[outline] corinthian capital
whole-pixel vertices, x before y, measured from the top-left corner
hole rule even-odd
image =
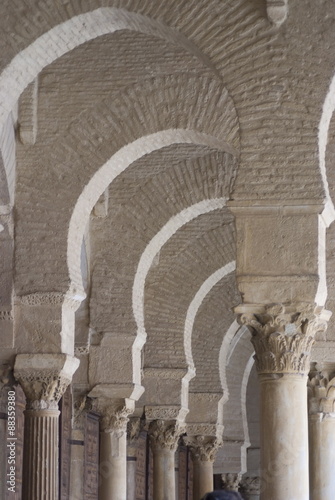
[[[196,435],[198,436],[188,436],[184,438],[184,441],[187,446],[189,446],[194,460],[201,461],[209,461],[214,462],[218,450],[222,445],[222,440],[217,438],[218,437],[210,436]]]
[[[322,414],[335,417],[335,371],[324,370],[320,371],[314,370],[310,372],[308,382],[309,410],[309,414]]]
[[[238,492],[242,476],[242,474],[240,473],[225,473],[221,475],[221,476],[224,488],[229,491],[234,491]]]
[[[239,323],[247,326],[252,334],[252,342],[254,346],[256,366],[259,373],[298,373],[307,374],[309,370],[311,348],[317,333],[325,332],[331,313],[323,308],[304,303],[302,304],[288,304],[255,305],[249,304],[236,307]]]
[[[53,409],[54,410],[58,408],[58,403],[65,391],[67,387],[72,381],[72,377],[79,364],[79,360],[73,357],[63,354],[21,354],[16,356],[14,371],[14,377],[21,385],[27,399],[27,408],[33,410]]]
[[[181,423],[177,421],[167,420],[169,421],[161,420],[156,420],[151,422],[149,426],[149,432],[150,442],[153,450],[160,449],[166,449],[176,451],[178,444],[179,439],[181,435],[185,432],[185,424]]]
[[[133,401],[127,400],[123,401],[106,398],[98,398],[94,400],[93,405],[94,410],[101,415],[100,423],[102,431],[108,433],[113,433],[120,438],[127,432],[127,425],[129,420],[129,416],[134,410],[134,406]]]

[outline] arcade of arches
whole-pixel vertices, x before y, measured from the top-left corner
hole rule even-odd
[[[239,491],[245,500],[335,500],[335,321],[331,315],[335,307],[335,167],[335,3],[331,0],[2,0],[0,8],[0,390],[0,478],[1,498],[11,500],[197,500],[214,487]]]

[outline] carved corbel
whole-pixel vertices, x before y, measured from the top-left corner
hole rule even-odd
[[[72,377],[79,365],[79,360],[71,356],[63,354],[21,354],[16,356],[14,371],[14,377],[20,384],[27,398],[27,409],[34,410],[57,410],[59,401],[72,380]]]

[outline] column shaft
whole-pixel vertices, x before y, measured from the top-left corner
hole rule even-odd
[[[261,500],[284,500],[288,498],[292,500],[309,500],[308,455],[307,381],[307,376],[302,374],[264,374],[260,376],[261,398],[261,457],[262,485]]]
[[[128,457],[127,460],[127,500],[136,500],[136,475],[137,465],[136,458],[134,457]]]
[[[127,437],[125,432],[119,434],[115,432],[101,432],[100,437],[100,479],[99,500],[127,500]]]
[[[156,447],[153,451],[153,487],[154,493],[153,495],[155,500],[175,500],[175,465],[174,461],[175,451],[170,449]]]
[[[207,493],[213,490],[213,461],[203,461],[195,459],[193,463],[193,496],[193,500],[199,500]]]
[[[70,483],[70,496],[71,500],[82,500],[84,494],[83,490],[84,466],[84,437],[83,432],[79,431],[73,431],[73,442],[71,446],[71,460]]]
[[[25,410],[25,417],[24,445],[23,462],[23,479],[22,496],[23,500],[58,500],[58,440],[59,410]]]
[[[310,415],[310,500],[333,500],[335,489],[335,476],[334,472],[335,462],[335,416],[326,417],[320,413],[315,415]]]

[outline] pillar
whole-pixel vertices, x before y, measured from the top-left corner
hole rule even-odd
[[[177,449],[180,436],[184,430],[183,424],[181,424],[177,421],[173,420],[155,420],[149,424],[149,435],[150,443],[153,454],[153,496],[155,500],[175,500],[176,485],[175,480],[175,453]]]
[[[335,465],[335,372],[334,367],[330,370],[312,371],[309,376],[308,386],[309,400],[310,465],[310,500],[333,500],[335,488],[335,477],[334,473]]]
[[[100,453],[99,476],[99,500],[127,500],[127,426],[129,414],[133,412],[134,408],[134,401],[126,399],[120,400],[116,400],[101,397],[94,402],[93,407],[101,415],[100,426]]]
[[[225,473],[221,475],[223,486],[227,491],[231,491],[238,492],[239,490],[242,474],[240,473]]]
[[[199,500],[207,493],[213,490],[213,465],[218,448],[223,444],[217,437],[211,436],[202,436],[198,435],[196,436],[187,436],[184,440],[186,445],[190,447],[193,460],[193,500]]]
[[[86,408],[86,403],[87,399],[86,396],[74,394],[74,398],[72,426],[71,453],[70,487],[70,496],[71,500],[81,500],[84,496],[84,480],[83,482],[84,474],[85,446],[85,430]]]
[[[14,376],[21,385],[26,396],[27,402],[25,413],[22,499],[27,500],[58,500],[59,483],[58,468],[58,444],[59,416],[58,403],[72,379],[73,374],[79,365],[79,360],[68,355],[62,354],[21,354],[16,356],[14,371]]]
[[[130,418],[127,427],[127,500],[136,500],[136,483],[137,461],[138,440],[142,429],[142,423],[140,418]]]
[[[307,379],[310,363],[310,353],[316,332],[325,330],[329,315],[321,309],[308,304],[289,304],[261,305],[245,304],[237,308],[240,323],[247,325],[252,333],[252,340],[255,350],[255,360],[260,382],[261,455],[261,500],[309,500],[308,449],[307,386]]]

